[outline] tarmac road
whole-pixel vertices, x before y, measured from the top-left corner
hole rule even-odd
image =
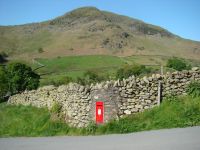
[[[196,127],[180,128],[151,131],[140,132],[128,134],[115,134],[111,135],[93,136],[72,136],[50,137],[41,137],[29,138],[25,137],[15,138],[0,138],[0,150],[200,150],[200,126]]]

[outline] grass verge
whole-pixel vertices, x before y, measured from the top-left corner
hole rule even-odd
[[[51,121],[51,120],[50,114],[48,110],[43,108],[38,108],[30,106],[21,106],[23,105],[15,106],[7,105],[3,102],[0,106],[0,137],[15,136],[45,136],[62,135],[67,134],[69,130],[69,128],[66,124],[59,121]]]
[[[192,126],[196,126],[200,125],[200,97],[196,98],[192,98],[188,96],[187,97],[171,98],[166,99],[161,105],[160,107],[155,107],[152,109],[147,110],[141,113],[139,113],[135,115],[131,115],[121,119],[118,121],[113,121],[109,123],[104,126],[97,128],[96,132],[99,133],[109,134],[110,133],[127,133],[141,131],[157,129],[172,128],[183,127]]]
[[[4,103],[0,104],[0,137],[17,136],[43,136],[66,135],[87,135],[91,134],[95,135],[102,134],[123,133],[127,133],[141,131],[156,129],[173,128],[179,127],[198,126],[200,125],[200,97],[196,98],[192,98],[188,96],[176,98],[172,97],[167,99],[162,103],[160,107],[155,107],[151,109],[135,115],[131,115],[120,119],[117,121],[111,121],[110,123],[100,126],[96,126],[95,124],[91,124],[86,128],[81,128],[79,129],[70,127],[64,123],[60,121],[51,121],[51,115],[47,109],[41,108],[37,108],[30,106],[9,106]]]

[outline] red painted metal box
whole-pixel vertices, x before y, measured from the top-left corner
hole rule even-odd
[[[103,123],[104,115],[104,103],[102,101],[98,101],[97,103],[96,101],[96,123],[99,124]]]

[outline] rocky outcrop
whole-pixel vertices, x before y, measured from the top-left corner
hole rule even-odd
[[[109,120],[116,119],[123,116],[140,112],[146,109],[152,108],[158,104],[158,86],[160,81],[162,85],[162,96],[165,97],[170,94],[181,95],[186,94],[186,88],[189,83],[194,80],[200,80],[200,70],[196,67],[191,70],[192,71],[187,71],[168,73],[162,76],[159,74],[153,74],[152,76],[140,78],[137,78],[133,76],[126,79],[114,81],[108,81],[95,84],[97,85],[83,86],[75,83],[71,83],[67,85],[63,85],[58,87],[50,86],[46,86],[36,90],[28,91],[9,97],[8,104],[13,104],[32,105],[38,107],[46,107],[50,110],[55,102],[60,104],[61,108],[60,112],[64,118],[67,123],[72,126],[79,127],[84,127],[88,125],[91,121],[95,121],[95,105],[97,101],[104,101],[104,122],[108,122]]]

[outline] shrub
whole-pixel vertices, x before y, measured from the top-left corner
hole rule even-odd
[[[5,57],[5,55],[4,57],[1,53],[0,55],[0,63],[3,63],[7,61]]]
[[[40,76],[33,71],[30,67],[24,64],[18,63],[10,63],[6,68],[6,73],[8,80],[8,87],[9,91],[13,94],[20,92],[21,92],[27,89],[28,90],[36,89],[39,85],[39,82]]]
[[[96,82],[101,81],[101,77],[96,73],[92,71],[87,71],[84,73],[84,77],[88,82],[92,82],[92,83]]]
[[[75,49],[71,47],[71,48],[68,49],[71,51],[73,51]]]
[[[80,77],[77,77],[76,81],[78,84],[85,85],[87,84],[85,79]]]
[[[123,79],[123,78],[127,78],[133,75],[138,76],[142,74],[150,73],[151,71],[151,69],[149,68],[147,68],[143,65],[126,65],[125,67],[118,69],[116,74],[116,78]]]
[[[90,83],[95,83],[105,80],[105,77],[98,75],[96,72],[92,71],[87,71],[83,74],[83,78],[79,77],[77,79],[77,83],[82,84],[80,85],[92,84]]]
[[[6,73],[5,68],[0,66],[0,103],[2,101],[8,90],[7,77]]]
[[[73,79],[72,78],[67,76],[62,76],[64,77],[58,78],[47,80],[49,81],[44,84],[46,85],[50,85],[59,86],[65,84],[65,85],[73,81]]]
[[[192,82],[188,85],[187,90],[188,95],[191,95],[194,99],[196,97],[200,97],[200,81],[194,81]]]
[[[9,56],[8,55],[6,52],[2,51],[0,54],[2,56],[5,58]]]
[[[38,51],[39,53],[43,53],[44,52],[43,48],[39,48]]]
[[[179,71],[186,70],[187,70],[191,69],[191,65],[188,64],[183,60],[175,57],[170,59],[167,61],[167,67],[172,68]]]

